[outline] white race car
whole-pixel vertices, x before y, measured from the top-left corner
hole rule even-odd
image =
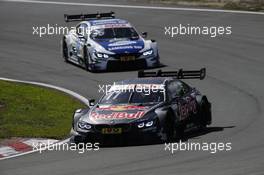
[[[62,45],[62,54],[66,62],[72,62],[79,65],[92,72],[97,71],[101,71],[123,69],[138,69],[156,67],[160,65],[158,49],[156,41],[152,40],[144,40],[147,36],[146,32],[142,33],[142,36],[138,34],[134,27],[127,21],[122,19],[116,19],[113,12],[108,13],[87,14],[73,15],[64,15],[66,22],[82,21],[74,27],[67,35],[63,36]]]

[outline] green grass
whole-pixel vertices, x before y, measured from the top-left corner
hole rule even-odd
[[[0,81],[0,139],[6,138],[17,137],[38,137],[59,139],[64,138],[68,135],[71,127],[71,123],[72,115],[75,109],[85,107],[85,105],[69,96],[61,92],[51,89],[35,86],[18,83],[8,82],[4,81]]]

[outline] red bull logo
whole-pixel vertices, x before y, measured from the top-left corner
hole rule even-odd
[[[109,114],[100,114],[96,112],[92,112],[90,115],[91,118],[94,119],[99,119],[110,120],[117,119],[115,120],[131,119],[138,119],[142,117],[143,115],[144,117],[145,111],[138,111],[135,113],[119,112],[113,112]]]
[[[138,110],[143,109],[143,110],[147,107],[141,106],[112,106],[108,107],[110,106],[104,107],[102,106],[98,108],[101,110],[105,110],[118,111],[133,110]]]

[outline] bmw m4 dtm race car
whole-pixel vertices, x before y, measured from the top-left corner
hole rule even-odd
[[[190,86],[179,79],[204,79],[205,75],[205,69],[194,71],[183,71],[181,68],[179,71],[163,72],[164,71],[152,72],[139,71],[138,78],[117,82],[112,86],[108,92],[104,94],[100,100],[95,105],[93,100],[90,101],[90,107],[86,109],[77,109],[73,116],[71,133],[73,142],[92,142],[96,140],[104,143],[105,140],[119,139],[132,141],[140,138],[148,142],[158,141],[164,142],[168,142],[181,138],[186,130],[191,130],[199,128],[204,128],[211,123],[211,105],[206,96],[200,93],[197,89]]]
[[[122,19],[116,19],[113,11],[109,13],[84,14],[76,15],[64,15],[66,22],[81,21],[76,27],[69,31],[69,33],[63,37],[62,44],[62,54],[66,62],[72,62],[83,67],[91,72],[96,71],[114,70],[126,68],[127,69],[140,69],[160,66],[159,55],[156,41],[152,40],[146,40],[147,33],[145,32],[139,35],[135,28],[127,21]]]

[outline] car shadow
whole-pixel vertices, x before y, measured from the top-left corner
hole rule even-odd
[[[113,72],[111,73],[118,72],[130,72],[144,70],[151,70],[161,68],[167,67],[167,65],[161,63],[161,64],[155,67],[150,67],[152,68],[146,67],[139,68],[135,67],[131,67],[127,68],[119,67],[114,70],[108,70],[100,72],[96,72],[99,73],[106,73]]]
[[[190,139],[199,139],[201,135],[202,136],[215,132],[221,132],[225,130],[226,129],[230,129],[236,127],[234,126],[225,126],[223,127],[218,126],[214,127],[206,127],[205,129],[201,130],[196,130],[185,132],[185,133],[181,139],[171,141],[174,142],[172,143],[178,142],[181,140],[182,142],[186,142]],[[137,140],[133,140],[133,142],[122,141],[118,140],[120,141],[110,144],[104,144],[99,147],[125,147],[138,146],[155,145],[163,144],[162,142],[152,141]]]
[[[130,72],[144,70],[149,70],[161,68],[167,67],[167,65],[160,63],[158,66],[150,68],[146,67],[139,68],[135,67],[128,67],[130,68],[125,67],[121,67],[121,66],[116,68],[116,69],[101,71],[92,71],[94,72],[88,71],[83,67],[77,64],[70,62],[68,62],[66,63],[77,67],[82,69],[87,72],[98,74],[110,73],[121,72]]]
[[[194,130],[195,131],[192,131],[186,132],[181,140],[184,141],[188,141],[190,139],[199,139],[199,137],[205,135],[209,134],[213,132],[220,132],[225,130],[226,129],[230,129],[236,127],[234,126],[227,126],[223,127],[206,127],[205,129],[198,131],[198,132]]]

